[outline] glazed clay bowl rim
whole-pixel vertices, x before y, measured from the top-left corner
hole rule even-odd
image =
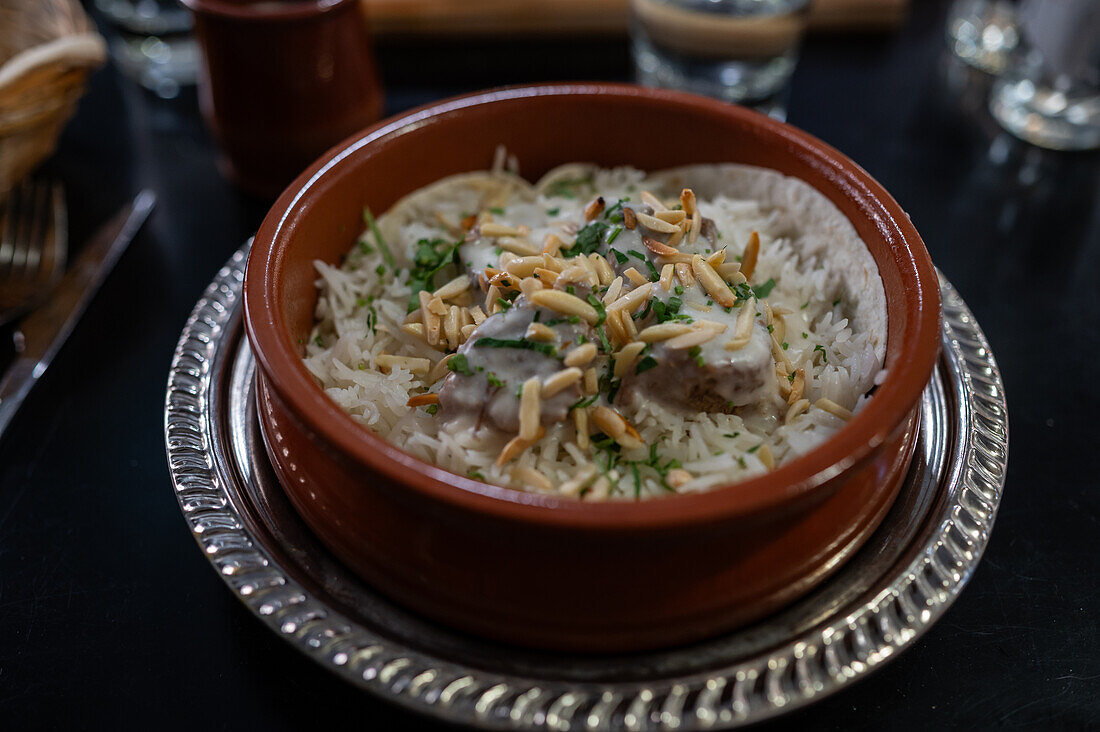
[[[805,132],[745,108],[687,93],[608,83],[561,83],[501,88],[464,95],[429,104],[380,122],[331,149],[287,188],[265,218],[253,242],[246,269],[244,295],[246,331],[266,383],[327,450],[381,475],[421,496],[450,506],[509,520],[541,525],[607,530],[665,529],[710,524],[780,508],[860,464],[892,433],[915,408],[938,356],[941,318],[938,279],[923,242],[901,207],[868,173],[838,151]],[[584,502],[574,498],[529,492],[476,481],[420,460],[361,425],[326,396],[307,369],[284,319],[279,296],[286,249],[293,244],[293,223],[305,215],[341,166],[349,165],[357,152],[408,132],[441,123],[469,109],[527,98],[555,96],[636,98],[680,109],[688,115],[718,117],[734,127],[761,128],[780,139],[789,153],[819,171],[845,196],[856,201],[863,215],[905,245],[891,250],[904,284],[905,309],[909,323],[905,343],[887,343],[887,375],[867,404],[850,422],[814,450],[766,474],[698,493],[631,501]]]

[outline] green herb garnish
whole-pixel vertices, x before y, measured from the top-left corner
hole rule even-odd
[[[757,298],[762,299],[766,298],[774,288],[776,284],[774,278],[770,278],[762,284],[752,288]]]
[[[606,309],[602,301],[593,294],[590,293],[587,297],[588,304],[589,302],[597,312],[598,316],[598,321],[593,325],[598,326],[605,322],[606,318]]]
[[[693,346],[689,351],[689,355],[696,363],[700,367],[705,367],[705,362],[701,353],[701,346]]]
[[[395,260],[392,253],[384,241],[378,228],[375,218],[368,207],[364,207],[363,212],[363,217],[365,222],[373,234],[377,245],[385,261],[391,268],[395,267]]]
[[[501,207],[491,207],[488,209],[493,215],[498,216],[505,214],[505,209]]]
[[[623,230],[624,227],[616,225],[612,229],[607,239],[607,244],[610,245],[618,236]]]
[[[614,249],[610,249],[611,252],[615,257],[619,264],[627,263],[628,257],[622,253]]]
[[[473,375],[474,372],[469,365],[466,355],[456,353],[448,360],[446,365],[449,370],[463,375]]]
[[[822,345],[817,345],[814,347],[814,351],[820,351],[822,355],[822,361],[825,365],[828,363],[827,358],[827,354]]]
[[[488,382],[491,386],[498,387],[505,387],[505,382],[498,377],[492,372],[488,372],[486,375]]]
[[[640,374],[657,366],[658,364],[657,360],[652,357],[647,355],[638,362],[635,369],[635,374]]]
[[[560,207],[554,207],[545,211],[548,216],[557,216],[560,212]]]
[[[502,339],[487,337],[483,337],[474,342],[473,348],[505,348],[531,350],[539,352],[549,356],[556,356],[556,348],[551,344],[531,341],[524,339]]]
[[[430,415],[434,415],[438,412],[439,408],[439,404],[430,404],[425,407],[425,411]]]

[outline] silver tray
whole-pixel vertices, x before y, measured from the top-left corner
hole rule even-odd
[[[376,594],[328,553],[292,510],[267,461],[255,413],[253,357],[242,335],[240,299],[247,245],[232,257],[199,300],[179,340],[169,378],[165,417],[166,446],[173,483],[185,519],[208,560],[237,597],[277,635],[343,679],[412,710],[445,720],[490,729],[604,730],[682,730],[727,728],[758,721],[802,706],[844,688],[913,644],[944,612],[969,580],[987,543],[1004,485],[1008,443],[1007,409],[999,370],[979,325],[951,285],[940,279],[944,305],[943,357],[922,397],[920,442],[909,473],[893,508],[865,546],[826,583],[792,606],[758,624],[704,643],[662,652],[606,657],[563,656],[497,645],[429,623]]]

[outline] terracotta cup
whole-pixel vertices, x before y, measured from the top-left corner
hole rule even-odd
[[[562,650],[627,651],[694,641],[760,618],[819,584],[858,549],[890,509],[915,448],[919,400],[939,352],[940,304],[936,272],[911,221],[885,190],[850,159],[806,133],[746,109],[693,95],[615,84],[565,84],[497,90],[439,102],[371,127],[332,151],[286,189],[255,237],[244,282],[245,323],[258,364],[259,417],[269,455],[287,494],[304,519],[337,556],[378,589],[428,618],[505,642]],[[809,182],[837,205],[866,243],[883,279],[889,320],[885,378],[866,407],[820,447],[768,473],[706,493],[631,501],[590,502],[493,486],[428,465],[356,423],[320,389],[302,362],[302,347],[312,327],[317,296],[314,260],[338,263],[362,229],[362,207],[384,212],[401,196],[444,176],[488,166],[498,143],[519,157],[523,174],[534,179],[555,165],[576,160],[654,170],[692,163],[738,162],[767,167]]]
[[[195,31],[203,52],[203,72],[200,79],[200,102],[204,116],[224,154],[221,164],[226,175],[246,190],[272,199],[322,152],[349,135],[381,117],[382,95],[368,34],[356,0],[180,0],[195,14]]]

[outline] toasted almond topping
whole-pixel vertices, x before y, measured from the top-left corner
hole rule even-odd
[[[614,279],[604,295],[602,300],[605,306],[618,299],[621,294],[624,282],[623,278],[620,276]]]
[[[636,286],[642,286],[650,281],[634,267],[630,267],[622,273],[627,278]]]
[[[672,284],[672,279],[674,275],[675,269],[673,264],[670,263],[663,265],[660,273],[659,284],[665,291],[670,291]]]
[[[511,273],[505,271],[491,277],[488,281],[490,286],[498,288],[502,290],[511,290],[520,291],[519,278]]]
[[[725,280],[734,284],[738,284],[746,279],[740,273],[740,263],[736,262],[724,262],[715,268],[719,275]]]
[[[440,297],[434,297],[429,301],[428,308],[431,312],[442,317],[447,314],[449,309]]]
[[[666,478],[668,485],[674,489],[678,489],[692,480],[693,478],[692,474],[684,469],[677,468],[669,471]]]
[[[481,236],[488,237],[518,237],[522,235],[521,231],[515,227],[487,221],[480,225],[479,230]]]
[[[586,395],[590,396],[598,393],[598,375],[596,369],[593,367],[589,367],[584,374],[584,390]]]
[[[757,305],[757,299],[752,295],[747,301],[743,302],[738,312],[734,333],[734,338],[751,338]]]
[[[401,330],[406,333],[423,339],[425,331],[423,323],[406,323],[401,326]]]
[[[465,230],[463,226],[450,219],[440,211],[436,210],[433,215],[439,223],[445,228],[450,235],[457,237],[464,236]]]
[[[677,226],[652,216],[639,212],[635,213],[638,223],[652,231],[662,233],[671,234],[678,230]]]
[[[777,363],[782,366],[784,375],[792,373],[793,367],[780,342],[772,332],[771,337],[773,356]]]
[[[518,467],[512,469],[511,476],[514,481],[539,490],[547,492],[553,490],[553,484],[551,480],[535,469],[530,467]]]
[[[599,278],[599,285],[604,286],[609,285],[615,277],[614,271],[605,257],[597,253],[593,253],[588,256],[593,264]]]
[[[647,283],[640,286],[617,299],[608,306],[608,310],[621,310],[628,313],[631,313],[647,301],[652,293],[652,289],[653,283]]]
[[[684,235],[684,230],[679,227],[677,231],[670,235],[666,243],[671,247],[675,247],[679,245],[682,240]],[[684,224],[683,220],[680,225]]]
[[[525,450],[545,435],[545,428],[539,424],[539,426],[534,439],[526,440],[518,436],[509,441],[502,450],[496,461],[496,465],[500,466],[508,462],[522,454]]]
[[[501,296],[501,291],[498,287],[490,285],[488,288],[486,293],[485,308],[489,315],[495,314],[501,310],[501,307],[497,301]]]
[[[607,497],[610,491],[611,483],[607,476],[600,476],[592,485],[589,492],[583,497],[595,500],[601,500]]]
[[[546,288],[550,286],[540,279],[532,276],[523,279],[520,283],[520,290],[529,300],[533,293]]]
[[[788,397],[790,393],[790,386],[788,378],[788,374],[784,372],[782,364],[776,362],[775,367],[775,371],[779,394],[785,401]]]
[[[559,371],[547,378],[543,384],[541,394],[544,399],[549,399],[573,384],[581,380],[583,373],[581,369],[576,367],[569,367]]]
[[[775,466],[774,458],[771,450],[768,445],[764,444],[757,450],[757,455],[760,460],[768,470],[773,470]]]
[[[525,224],[519,224],[516,228],[520,233],[521,236],[526,236],[531,233],[531,227]]]
[[[616,310],[608,310],[605,324],[609,339],[614,344],[624,344],[630,340],[623,324],[622,313]]]
[[[853,413],[830,399],[824,398],[819,398],[813,405],[844,420],[849,420],[853,417]]]
[[[528,327],[525,333],[527,339],[539,342],[552,342],[557,340],[557,335],[554,330],[544,324],[536,322],[532,322]]]
[[[644,343],[653,343],[663,341],[691,332],[692,328],[690,325],[682,323],[665,322],[647,327],[638,334],[638,340]]]
[[[605,406],[601,405],[594,407],[591,411],[591,420],[600,430],[617,441],[621,437],[626,434],[627,421],[615,411]]]
[[[786,330],[786,325],[785,318],[781,315],[777,314],[773,309],[772,313],[773,317],[773,332],[781,343],[785,340]]]
[[[475,324],[480,325],[487,318],[484,312],[479,306],[475,306],[469,310]]]
[[[658,256],[672,256],[680,252],[676,249],[649,237],[643,235],[642,240],[645,247]]]
[[[531,276],[537,268],[541,267],[544,263],[542,255],[536,255],[517,258],[510,261],[506,267],[506,271],[520,278]]]
[[[456,296],[466,291],[470,286],[470,280],[467,276],[463,275],[455,278],[439,288],[433,294],[434,298],[448,299]]]
[[[728,252],[724,246],[723,248],[716,251],[706,257],[707,263],[717,270],[724,262]]]
[[[461,335],[461,339],[464,343],[469,338],[477,327],[477,325],[471,323],[466,325],[461,326],[460,331]]]
[[[637,339],[638,331],[635,323],[631,315],[619,311],[619,317],[621,318],[624,332],[627,337],[626,340],[629,342]]]
[[[564,269],[565,261],[545,252],[541,255],[543,260],[543,267],[554,272],[559,273]]]
[[[384,371],[389,372],[396,368],[402,368],[414,374],[421,375],[427,374],[430,370],[432,365],[429,359],[423,358],[400,356],[383,353],[377,356],[375,360],[376,365]]]
[[[451,305],[443,324],[443,331],[446,337],[448,346],[450,350],[456,350],[460,344],[459,316],[459,309],[456,305]]]
[[[558,488],[559,492],[565,495],[577,495],[593,481],[598,474],[598,468],[594,465],[588,465],[588,466],[580,468],[573,478],[562,483]]]
[[[699,255],[694,255],[692,259],[692,271],[702,286],[718,305],[725,307],[732,307],[736,301],[736,297],[725,282],[706,261]]]
[[[447,364],[455,354],[451,353],[446,355],[437,362],[432,368],[425,379],[428,384],[433,384],[437,381],[445,376],[448,372]]]
[[[585,408],[577,408],[572,411],[576,436],[576,444],[582,450],[587,450],[589,446],[588,417],[588,410]]]
[[[563,242],[560,237],[555,234],[551,233],[544,238],[543,245],[541,250],[543,254],[548,254],[555,257],[559,252],[563,244]]]
[[[557,280],[560,273],[540,267],[534,270],[534,276],[538,278],[543,283],[548,286],[552,287]]]
[[[691,332],[677,336],[665,342],[666,347],[673,350],[691,348],[708,342],[727,329],[727,325],[711,321],[702,320],[693,323]]]
[[[439,403],[439,395],[436,393],[426,393],[424,394],[416,395],[409,398],[407,402],[407,407],[417,407],[430,405]]]
[[[754,230],[750,235],[749,239],[742,256],[740,272],[748,279],[751,279],[757,263],[760,247],[760,240],[758,232]]]
[[[527,240],[509,237],[503,237],[497,240],[497,245],[507,252],[510,252],[522,256],[532,256],[540,253],[541,249]]]
[[[594,343],[586,343],[570,350],[565,356],[563,362],[566,366],[573,367],[577,367],[585,365],[594,359],[597,354],[597,349]]]
[[[519,429],[518,436],[525,440],[534,440],[540,425],[541,407],[541,399],[540,394],[541,382],[538,377],[532,377],[523,383],[521,391],[519,417]]]
[[[688,216],[693,216],[696,212],[696,197],[692,189],[685,188],[681,191],[680,200],[682,208]]]
[[[693,302],[688,302],[684,303],[684,306],[696,311],[705,313],[713,310],[712,306],[701,303]]]
[[[440,320],[439,316],[431,311],[429,304],[431,297],[427,291],[421,290],[418,295],[420,303],[420,308],[425,334],[425,339],[430,345],[435,346],[439,343],[440,324]]]
[[[605,199],[601,196],[587,204],[584,213],[586,221],[591,221],[601,214],[605,207]]]
[[[690,263],[680,262],[675,263],[675,270],[677,278],[684,287],[692,287],[695,283],[695,278],[693,274],[692,268]]]
[[[668,208],[657,196],[648,191],[642,191],[640,195],[641,201],[652,208],[656,212],[662,211]]]
[[[790,423],[796,418],[807,411],[809,409],[810,403],[808,399],[803,398],[793,401],[791,404],[785,415],[785,423]]]
[[[533,304],[550,309],[565,315],[576,315],[593,325],[599,320],[599,313],[588,303],[575,296],[560,290],[541,290],[530,294],[529,299]]]
[[[696,213],[691,219],[690,228],[689,227],[688,237],[689,243],[695,244],[701,231],[702,218],[701,214]]]
[[[636,214],[632,208],[623,206],[622,212],[623,210],[624,225],[626,229],[631,230],[635,229],[637,224]]]
[[[466,233],[470,230],[476,225],[477,221],[477,214],[472,214],[465,217],[461,220],[461,227]]]
[[[621,378],[627,374],[637,358],[646,346],[645,342],[635,341],[623,347],[615,356],[614,377]]]
[[[663,221],[673,224],[677,224],[687,216],[683,210],[665,210],[663,211],[658,211],[653,215]]]

